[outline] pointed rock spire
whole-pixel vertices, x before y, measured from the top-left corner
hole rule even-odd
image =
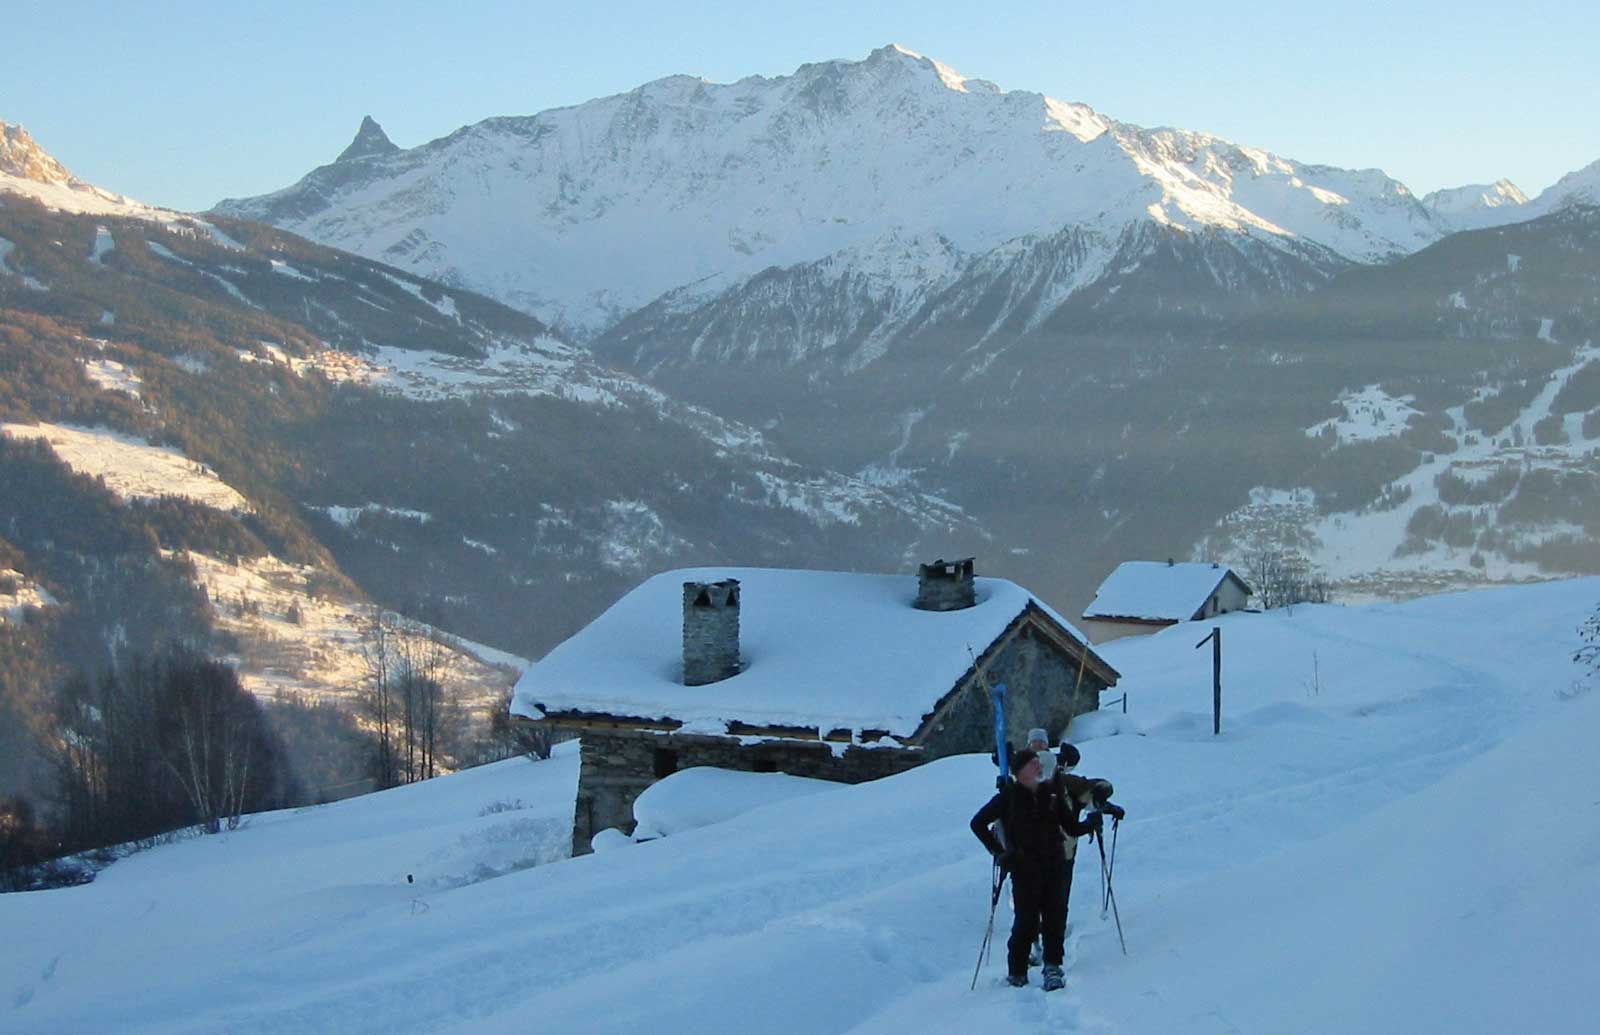
[[[336,163],[394,153],[400,149],[387,137],[381,126],[368,114],[363,120],[353,141],[337,158]]]
[[[71,185],[75,180],[63,165],[37,144],[21,125],[0,122],[0,173],[48,184]]]

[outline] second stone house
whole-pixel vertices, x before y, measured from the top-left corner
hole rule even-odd
[[[1082,616],[1084,627],[1095,643],[1103,644],[1125,636],[1150,634],[1177,623],[1201,620],[1246,609],[1253,591],[1233,569],[1214,563],[1176,562],[1170,559],[1165,562],[1126,562],[1118,566],[1098,589],[1095,597]]]
[[[581,733],[581,763],[574,828],[573,854],[588,852],[592,835],[609,828],[634,829],[633,802],[649,785],[683,767],[700,766],[785,773],[854,783],[889,775],[944,755],[992,749],[992,708],[983,681],[1008,683],[1007,722],[1014,731],[1044,726],[1055,737],[1075,714],[1093,710],[1118,676],[1071,624],[1015,582],[975,577],[972,559],[923,565],[916,576],[741,568],[683,569],[651,577],[526,672],[515,689],[511,712],[519,718]]]

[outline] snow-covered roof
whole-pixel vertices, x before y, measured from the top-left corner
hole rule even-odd
[[[907,738],[971,667],[968,646],[980,656],[1032,604],[1084,645],[1088,638],[1019,585],[1003,579],[975,578],[976,606],[944,613],[914,609],[918,580],[913,576],[747,568],[703,568],[668,571],[651,577],[525,672],[516,685],[511,712],[532,718],[564,712],[681,722],[685,731],[724,733],[730,721],[757,726],[886,731],[892,737]],[[743,669],[732,677],[706,685],[687,686],[682,683],[682,584],[687,581],[717,582],[728,577],[740,581],[740,635]]]
[[[1182,563],[1131,561],[1120,564],[1100,586],[1094,599],[1082,615],[1084,619],[1125,619],[1155,621],[1186,621],[1194,617],[1224,580],[1231,577],[1245,589],[1245,583],[1230,568],[1209,563]]]

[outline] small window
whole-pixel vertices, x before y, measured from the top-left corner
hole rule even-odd
[[[654,752],[653,767],[655,777],[659,779],[667,776],[677,771],[678,767],[678,753],[675,749],[661,748],[656,748]]]
[[[772,773],[777,772],[777,764],[775,759],[769,758],[759,758],[754,761],[753,771],[760,773]]]

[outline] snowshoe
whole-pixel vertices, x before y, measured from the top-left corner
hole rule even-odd
[[[1006,981],[1012,987],[1025,987],[1029,984],[1027,974],[1008,974]]]
[[[1044,981],[1043,987],[1046,992],[1063,989],[1065,985],[1064,974],[1062,967],[1054,965],[1045,965],[1043,972]]]

